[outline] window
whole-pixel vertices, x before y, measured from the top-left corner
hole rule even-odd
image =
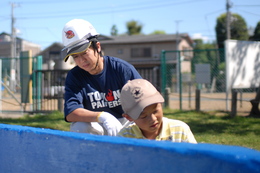
[[[61,58],[60,53],[59,51],[50,51],[49,54],[49,59],[55,60],[59,60]]]
[[[132,48],[131,51],[131,57],[135,58],[146,57],[151,57],[151,48]]]
[[[123,54],[123,49],[118,49],[117,52],[117,54]]]

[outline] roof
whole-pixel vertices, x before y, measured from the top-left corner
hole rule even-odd
[[[41,55],[46,52],[50,51],[50,49],[52,49],[54,47],[60,47],[60,51],[64,46],[63,43],[57,42],[52,43],[50,46],[49,46],[40,52],[38,55]],[[99,34],[98,40],[111,40],[112,38],[101,34],[100,36]]]
[[[37,55],[41,55],[45,53],[46,52],[50,51],[53,47],[60,47],[60,51],[63,47],[63,44],[58,42],[55,42],[53,43],[49,46],[37,54]]]
[[[116,44],[121,43],[119,44],[130,43],[140,43],[163,42],[168,42],[174,41],[177,39],[176,34],[158,34],[156,35],[130,35],[112,36],[111,37],[110,36],[111,40],[102,40],[101,43],[108,44]],[[189,39],[187,40],[191,43],[192,41],[188,35],[189,34],[181,34],[179,35],[183,38]]]
[[[12,37],[12,35],[5,32],[1,32],[3,33],[0,33],[0,35],[6,35],[10,37]],[[15,35],[16,39],[20,40],[24,40],[21,38],[16,36]]]

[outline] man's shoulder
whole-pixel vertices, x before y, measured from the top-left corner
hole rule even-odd
[[[68,71],[66,79],[67,82],[75,82],[73,83],[81,82],[84,77],[84,81],[88,79],[88,78],[85,77],[88,76],[88,72],[86,72],[86,71],[82,69],[77,66],[74,67],[70,70]]]
[[[118,64],[116,65],[120,64],[124,64],[128,65],[130,64],[126,61],[117,57],[109,56],[104,56],[104,60],[105,58],[106,62],[109,62],[113,64]]]
[[[73,67],[73,68],[69,70],[68,74],[71,74],[76,73],[82,70],[82,69],[77,66]]]

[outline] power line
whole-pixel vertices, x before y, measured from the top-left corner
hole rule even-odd
[[[52,1],[54,0],[51,0],[47,1],[30,1],[22,2],[24,1],[18,2],[15,3],[24,4],[46,4],[46,3],[50,4],[53,3],[51,4],[56,3],[72,3],[72,1],[75,5],[76,2],[83,1],[87,1],[85,0],[72,0],[74,1],[68,0],[58,0]]]
[[[30,16],[23,16],[22,18],[20,14],[19,16],[21,17],[16,17],[19,19],[30,19],[49,18],[59,18],[75,16],[82,15],[87,15],[104,14],[111,13],[111,9],[106,10],[102,9],[99,12],[95,7],[95,10],[86,12],[86,9],[84,9],[81,11],[80,12],[77,8],[76,12],[74,11],[73,11],[69,14],[68,15],[68,10],[59,12],[56,11],[54,12],[50,15],[46,15],[46,13],[41,13],[45,15],[41,16],[35,16],[35,14],[37,15],[40,13],[36,13],[26,14]],[[194,0],[189,0],[189,1],[182,2],[184,1],[178,2],[171,2],[163,3],[163,5],[160,1],[160,4],[156,3],[152,4],[148,3],[143,4],[143,5],[139,3],[131,6],[127,5],[122,6],[118,6],[117,9],[114,9],[113,12],[126,12],[131,11],[144,10],[157,8],[166,7],[164,6],[180,5],[192,3],[197,3],[198,1],[195,2]],[[57,15],[52,15],[54,14],[59,14]],[[202,1],[206,1],[204,0],[199,0]]]
[[[250,12],[243,10],[235,8],[238,9],[236,10],[246,13],[253,15],[260,16],[260,14],[258,14]]]
[[[260,6],[260,5],[234,5],[234,6],[238,7],[237,6],[250,7],[255,7]]]

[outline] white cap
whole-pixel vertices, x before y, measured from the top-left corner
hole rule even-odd
[[[129,81],[124,85],[122,89],[120,98],[123,111],[135,120],[138,119],[138,118],[144,109],[146,107],[153,104],[158,103],[162,103],[164,102],[164,98],[162,96],[152,84],[148,81],[144,79],[136,79]]]
[[[95,38],[99,35],[96,31],[92,24],[85,20],[81,19],[74,19],[65,24],[65,25],[62,32],[62,40],[65,47],[63,48],[61,53],[63,57],[65,62],[66,62],[69,56],[73,54],[80,53],[84,51],[89,47],[92,40],[91,39]]]

